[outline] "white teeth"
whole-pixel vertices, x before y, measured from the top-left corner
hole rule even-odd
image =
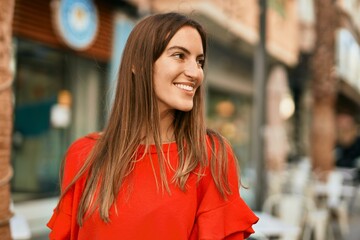
[[[176,86],[181,89],[189,91],[193,91],[194,89],[194,87],[192,86],[181,84],[173,84]]]

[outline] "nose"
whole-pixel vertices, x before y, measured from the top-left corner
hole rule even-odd
[[[194,80],[202,80],[203,70],[201,66],[200,66],[196,60],[192,60],[187,63],[185,67],[184,74],[188,77]]]

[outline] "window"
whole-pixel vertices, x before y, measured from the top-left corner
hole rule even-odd
[[[55,49],[52,49],[38,43],[19,39],[15,42],[17,51],[15,55],[16,63],[14,90],[15,99],[14,112],[14,125],[12,155],[12,163],[14,170],[11,188],[14,201],[19,201],[54,196],[59,194],[59,167],[67,149],[72,141],[85,134],[94,131],[98,131],[102,123],[100,109],[105,101],[98,100],[103,96],[105,77],[105,65],[79,56]],[[67,103],[70,107],[70,125],[54,125],[51,121],[51,112],[55,105],[59,103],[59,96],[64,96],[63,92],[67,92]]]

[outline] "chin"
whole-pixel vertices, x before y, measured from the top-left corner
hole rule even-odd
[[[188,112],[192,110],[193,109],[193,105],[189,106],[184,106],[177,108],[177,110],[185,112]]]

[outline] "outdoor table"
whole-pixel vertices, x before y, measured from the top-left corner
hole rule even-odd
[[[299,232],[300,228],[298,227],[287,223],[276,217],[264,212],[255,212],[255,215],[259,217],[259,221],[253,227],[254,230],[260,234],[262,234],[271,239],[276,239],[281,237],[286,234]]]

